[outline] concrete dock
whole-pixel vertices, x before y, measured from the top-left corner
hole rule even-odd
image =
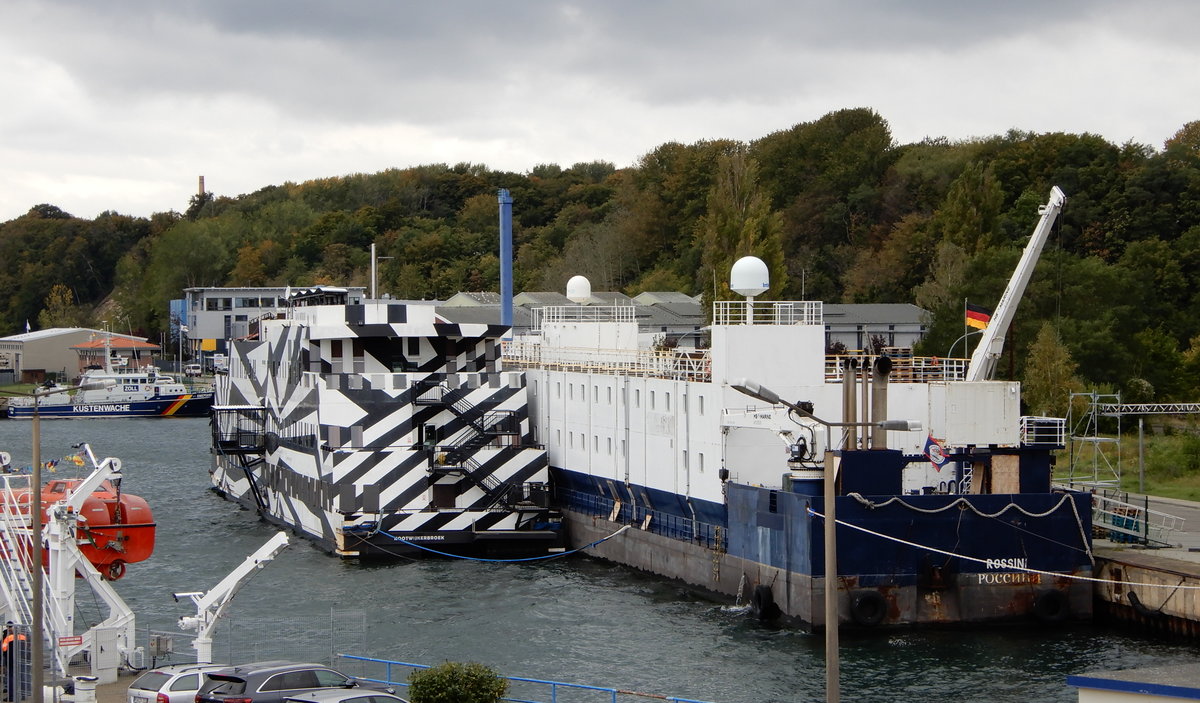
[[[1177,546],[1153,549],[1097,539],[1094,544],[1096,566],[1093,576],[1103,581],[1095,583],[1094,615],[1097,622],[1113,622],[1151,631],[1191,638],[1200,638],[1200,503],[1150,496],[1149,509],[1185,519],[1183,529],[1172,533],[1169,540]],[[1144,496],[1130,496],[1130,504],[1143,505]]]

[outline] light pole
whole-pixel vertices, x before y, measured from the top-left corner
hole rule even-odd
[[[825,573],[824,602],[826,660],[826,699],[828,703],[837,703],[840,699],[839,624],[837,589],[837,577],[835,489],[836,477],[832,435],[832,427],[876,427],[884,430],[907,431],[921,430],[920,422],[905,420],[888,420],[876,422],[829,422],[815,416],[809,409],[782,399],[778,394],[748,379],[742,379],[730,385],[736,390],[772,405],[784,405],[791,410],[824,426],[827,438],[824,459],[824,485],[823,490],[824,514],[824,569]]]
[[[960,340],[961,341],[972,335],[978,334],[982,334],[985,330],[976,330],[967,333],[961,336],[953,342],[946,356],[948,358],[952,358],[953,350]]]
[[[101,390],[115,386],[115,380],[108,379],[100,382],[90,382],[64,388],[57,387],[25,392],[0,390],[1,394],[30,398],[33,403],[33,413],[31,418],[32,440],[32,467],[29,491],[31,559],[31,648],[31,702],[43,703],[43,656],[45,635],[43,621],[43,572],[41,478],[40,420],[40,400],[48,395],[76,390]]]
[[[378,260],[389,260],[395,258],[390,256],[384,257],[376,257],[376,244],[372,241],[370,250],[371,262],[371,299],[373,300],[377,299],[376,278],[376,269]]]

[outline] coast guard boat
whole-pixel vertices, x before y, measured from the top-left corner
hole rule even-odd
[[[40,418],[133,417],[203,417],[208,415],[213,401],[213,392],[209,390],[194,390],[171,376],[162,374],[153,366],[132,369],[114,368],[110,347],[111,337],[105,336],[104,364],[90,367],[81,374],[78,385],[88,387],[73,391],[50,381],[40,390],[36,410]],[[34,399],[27,397],[13,397],[7,403],[8,418],[19,419],[31,418],[35,410]]]
[[[546,451],[532,442],[524,374],[499,369],[500,335],[508,329],[499,325],[450,323],[438,316],[433,304],[379,300],[349,305],[346,289],[320,287],[290,293],[277,318],[261,320],[253,340],[232,342],[228,373],[217,378],[213,417],[212,482],[215,492],[254,510],[269,521],[290,528],[337,555],[351,557],[436,554],[523,557],[560,553],[565,542],[559,512],[551,508]]]
[[[752,298],[768,288],[765,264],[750,256],[734,265],[730,288],[748,297],[746,301],[718,301],[703,343],[663,345],[654,333],[638,329],[635,306],[562,305],[536,309],[533,331],[505,346],[505,367],[523,370],[528,379],[534,440],[545,445],[555,488],[555,504],[564,512],[573,545],[587,545],[625,525],[633,528],[588,550],[601,557],[750,601],[761,618],[785,615],[819,628],[825,626],[824,590],[836,587],[840,622],[865,626],[1036,619],[1048,622],[1091,617],[1091,585],[1077,578],[1092,574],[1090,495],[1051,489],[1052,452],[1065,446],[1062,419],[1020,417],[1020,383],[989,380],[1009,322],[1064,196],[1055,187],[1031,242],[972,361],[923,359],[898,348],[829,355],[821,302],[761,302]],[[835,581],[824,567],[825,491],[829,477],[838,520]],[[591,287],[578,278],[567,289],[571,300],[588,300]]]

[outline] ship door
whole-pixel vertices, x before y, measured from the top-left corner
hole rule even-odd
[[[433,451],[436,449],[438,438],[438,429],[436,425],[430,424],[420,426],[420,435],[419,440],[424,450]]]

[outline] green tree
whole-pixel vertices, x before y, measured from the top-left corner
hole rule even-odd
[[[1033,415],[1061,417],[1066,415],[1070,394],[1082,387],[1075,376],[1076,365],[1053,324],[1045,321],[1040,329],[1034,342],[1030,347],[1022,387],[1022,398]]]
[[[766,262],[770,275],[770,290],[763,293],[768,299],[779,294],[787,286],[781,235],[781,216],[771,209],[770,201],[758,187],[757,164],[742,148],[733,153],[719,156],[716,181],[708,197],[706,213],[700,220],[697,229],[702,264],[697,274],[697,288],[704,291],[705,300],[729,300],[737,297],[729,288],[729,273],[734,262],[744,256],[756,256]]]
[[[431,668],[415,670],[409,677],[408,696],[412,703],[497,703],[502,700],[508,689],[508,682],[487,666],[477,663],[445,662]]]
[[[69,287],[58,282],[52,286],[45,300],[43,309],[38,316],[39,327],[43,329],[58,327],[80,327],[85,319],[85,313],[79,306],[74,305],[74,294]]]

